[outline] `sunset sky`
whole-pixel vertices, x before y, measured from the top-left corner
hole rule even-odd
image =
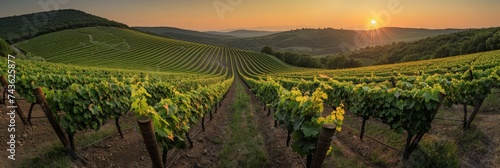
[[[84,0],[11,0],[0,2],[0,17],[24,14],[43,11],[47,9],[78,9],[88,13],[125,23],[130,26],[169,26],[202,31],[217,30],[245,29],[266,30],[286,30],[305,27],[312,28],[329,27],[351,29],[367,29],[372,19],[377,20],[377,26],[429,28],[466,28],[495,27],[500,26],[500,1],[494,0],[371,0],[246,0]],[[39,2],[47,4],[51,2],[66,2],[44,8]]]

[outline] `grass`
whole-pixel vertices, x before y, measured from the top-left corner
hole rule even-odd
[[[497,102],[500,102],[500,89],[497,89],[493,88],[491,92],[492,92],[484,101],[480,111],[486,111],[491,112],[495,114],[500,114],[500,104]]]
[[[326,157],[330,157],[330,159],[326,159],[324,164],[322,165],[325,167],[353,167],[360,168],[367,167],[361,163],[358,158],[351,157],[345,156],[341,149],[337,147],[334,146],[332,149],[332,153],[328,156]]]
[[[119,136],[118,130],[116,128],[115,124],[114,119],[110,119],[107,124],[109,125],[108,127],[104,128],[104,127],[99,130],[100,131],[93,132],[89,134],[84,134],[79,136],[78,133],[76,134],[75,143],[76,148],[79,149],[85,147],[110,136],[114,134],[118,135]],[[120,119],[120,123],[121,129],[123,133],[128,129],[133,127],[136,126],[136,122],[133,119],[127,122],[123,122],[124,118],[125,117],[121,117]]]
[[[377,144],[367,137],[369,136],[378,140],[388,145],[396,148],[402,150],[405,144],[405,136],[392,130],[385,125],[377,123],[372,117],[366,122],[365,132],[364,136],[363,141],[368,142],[375,145],[368,148],[367,150],[360,148],[355,147],[353,150],[359,157],[363,157],[366,161],[377,167],[391,167],[398,166],[398,159],[402,158],[402,154],[386,147],[380,144]],[[333,165],[333,167],[346,167],[345,165],[349,165],[348,167],[361,167],[365,165],[359,162],[359,158],[351,158],[341,155],[342,151],[338,150],[338,152],[334,145],[333,150],[332,162],[324,165]],[[345,117],[344,121],[345,125],[352,127],[356,130],[349,136],[354,136],[359,137],[360,130],[362,121],[356,116],[350,113],[349,113],[343,117]],[[351,131],[348,129],[343,129],[342,131]]]
[[[460,143],[460,148],[461,152],[469,152],[474,151],[483,154],[487,153],[488,149],[487,142],[483,142],[486,137],[482,131],[478,128],[476,126],[472,126],[471,128],[467,130],[462,133],[457,131],[456,135],[454,136],[457,138],[459,145]]]
[[[227,128],[228,137],[230,137],[224,145],[223,149],[219,156],[220,160],[220,164],[219,167],[268,167],[269,161],[264,146],[264,142],[258,131],[254,122],[254,118],[251,106],[249,106],[250,99],[249,95],[245,93],[244,89],[240,83],[236,83],[236,98],[232,106],[233,115],[232,116],[231,122]]]
[[[47,167],[56,168],[64,168],[69,167],[73,164],[71,158],[67,153],[63,146],[60,144],[53,143],[53,145],[47,148],[44,151],[41,155],[26,159],[22,161],[21,166],[21,167],[32,168],[43,168]]]
[[[428,140],[426,141],[422,141],[419,146],[412,154],[411,158],[408,162],[404,164],[404,167],[422,168],[433,167],[449,167],[451,168],[460,167],[460,159],[458,155],[459,148],[456,143],[450,140]]]

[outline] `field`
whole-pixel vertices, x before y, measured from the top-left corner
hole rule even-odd
[[[163,162],[172,167],[305,167],[313,158],[322,125],[335,125],[336,134],[323,167],[498,167],[500,163],[500,129],[498,123],[500,107],[498,103],[500,82],[500,50],[430,60],[388,65],[336,70],[314,69],[289,66],[271,55],[220,46],[187,42],[146,34],[130,29],[107,27],[90,27],[57,31],[14,44],[23,51],[44,58],[46,62],[16,60],[16,97],[22,110],[30,122],[25,125],[18,115],[18,162],[0,162],[0,167],[125,167],[148,167],[152,164],[136,120],[147,116],[151,119]],[[61,143],[38,102],[33,89],[40,87],[63,133],[67,143]],[[75,151],[83,159],[73,160],[65,151]],[[8,70],[7,59],[2,57],[0,68]],[[6,134],[1,134],[0,141],[8,141]],[[0,110],[4,113],[9,109],[3,104]],[[1,120],[9,122],[8,116],[3,116]],[[2,71],[4,77],[9,71]]]

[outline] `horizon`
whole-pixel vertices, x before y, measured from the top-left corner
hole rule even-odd
[[[275,31],[285,31],[304,28],[329,28],[349,30],[367,30],[385,27],[436,29],[462,29],[496,27],[500,26],[500,20],[493,18],[500,13],[496,11],[496,7],[500,5],[500,1],[492,1],[486,0],[474,1],[460,0],[454,1],[448,0],[436,2],[428,0],[424,0],[416,2],[409,0],[387,0],[375,2],[367,0],[353,2],[344,0],[336,1],[321,0],[314,2],[296,1],[292,2],[280,0],[270,2],[241,0],[237,1],[214,0],[206,1],[185,1],[171,0],[150,2],[127,0],[123,1],[111,0],[104,2],[93,0],[87,1],[63,0],[42,0],[38,1],[21,0],[13,2],[4,2],[0,9],[0,17],[5,17],[61,9],[74,9],[111,20],[123,23],[133,27],[172,27],[205,32],[210,31],[224,32],[238,30]],[[297,11],[302,11],[297,15]]]

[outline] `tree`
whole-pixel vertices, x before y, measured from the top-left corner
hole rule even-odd
[[[274,55],[274,52],[272,48],[268,46],[266,46],[261,49],[261,53],[265,53],[270,55]]]
[[[326,66],[327,68],[331,69],[335,69],[342,68],[346,67],[347,61],[345,57],[346,56],[340,55],[339,56],[335,56],[330,58],[327,63]]]
[[[10,55],[14,55],[15,53],[14,51],[8,43],[2,39],[0,39],[0,55],[4,57],[7,57],[10,53]]]

